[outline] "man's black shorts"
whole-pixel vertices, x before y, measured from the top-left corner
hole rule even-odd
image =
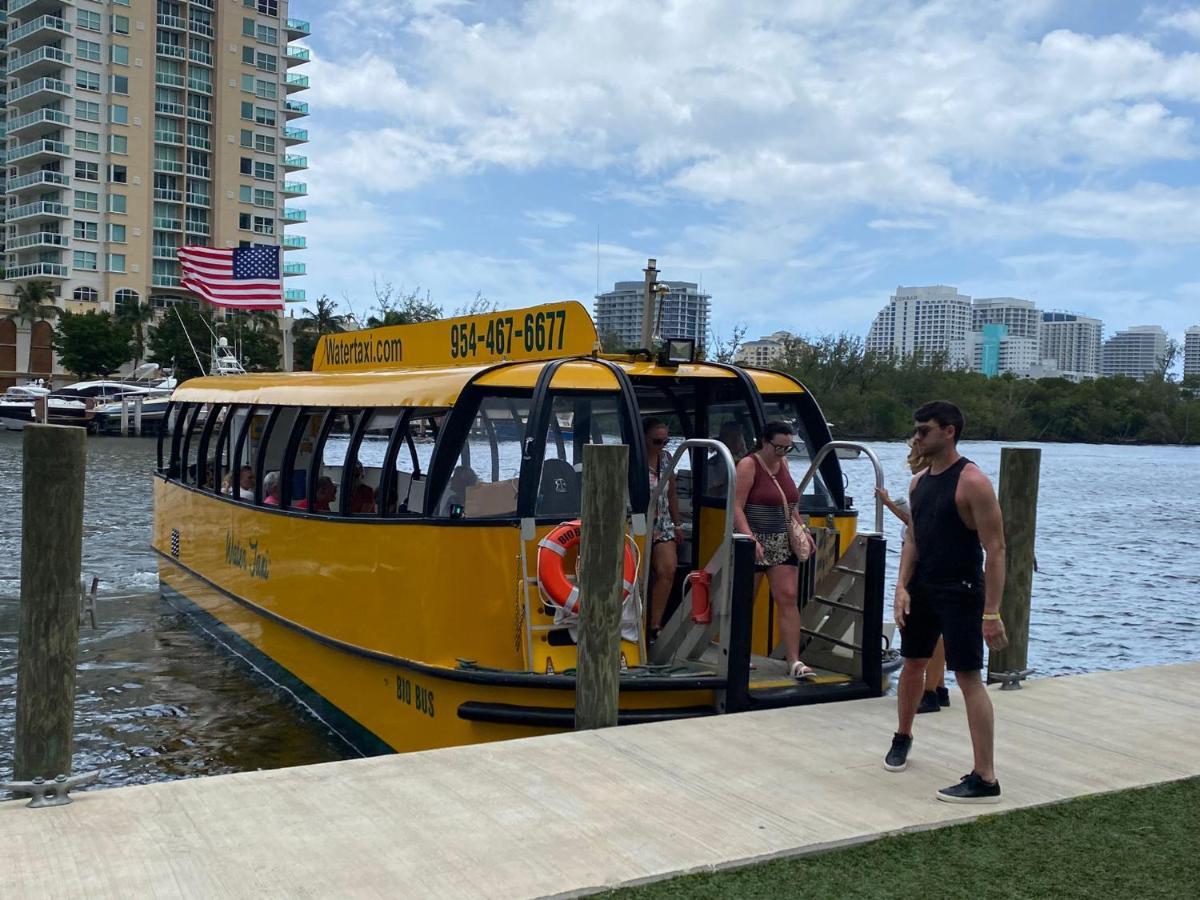
[[[911,608],[905,625],[901,630],[901,655],[908,658],[927,658],[932,656],[939,636],[944,637],[947,668],[951,671],[979,671],[983,665],[982,617],[984,606],[984,594],[981,581],[934,586],[910,583]]]

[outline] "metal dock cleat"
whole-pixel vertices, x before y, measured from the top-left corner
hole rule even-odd
[[[27,808],[40,808],[66,805],[72,802],[68,794],[71,789],[97,781],[99,772],[93,771],[70,776],[60,774],[52,781],[46,781],[41,775],[28,782],[8,782],[0,783],[0,788],[6,789],[15,793],[29,795],[31,798]]]
[[[988,672],[988,682],[993,683],[998,682],[1002,683],[1001,691],[1020,690],[1021,688],[1020,682],[1028,678],[1029,675],[1033,674],[1036,670],[1032,668],[1028,668],[1017,671],[1001,672],[994,673]]]

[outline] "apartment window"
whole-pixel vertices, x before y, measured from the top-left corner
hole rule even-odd
[[[251,175],[253,171],[253,158],[241,157],[239,163],[240,173],[244,175]]]
[[[274,127],[276,124],[276,113],[274,109],[259,107],[255,107],[254,119],[256,124],[265,126]]]
[[[239,188],[239,201],[245,203],[252,203],[253,189],[250,185],[241,185]]]
[[[126,46],[114,44],[110,46],[110,62],[118,65],[129,66],[129,48]]]
[[[110,75],[110,94],[128,95],[129,91],[129,80],[127,76],[119,75]]]
[[[101,78],[99,73],[82,70],[76,70],[75,85],[78,89],[99,92],[101,88]]]
[[[99,182],[99,164],[94,162],[75,160],[75,180]]]
[[[253,174],[256,179],[274,181],[276,169],[274,164],[270,163],[255,161],[253,165]]]
[[[272,81],[267,81],[260,79],[255,79],[255,95],[260,98],[274,100],[277,98],[277,84]]]
[[[250,230],[252,226],[252,216],[248,213],[240,213],[238,217],[239,229],[244,230]]]
[[[274,154],[276,151],[276,140],[274,136],[261,134],[254,134],[254,149],[259,152]]]
[[[108,142],[110,153],[122,155],[127,155],[128,151],[128,136],[117,134],[110,134]]]
[[[254,189],[253,205],[261,207],[275,208],[275,195],[274,191],[261,189]]]
[[[251,37],[255,35],[256,31],[256,21],[252,18],[246,18],[244,17],[242,21],[242,34]]]
[[[101,18],[101,14],[97,12],[82,9],[77,11],[77,26],[81,29],[99,32],[102,26]]]
[[[91,211],[98,211],[98,193],[94,192],[79,190],[74,190],[74,205],[76,210]]]
[[[129,7],[131,4],[131,0],[111,0],[113,5],[119,5]]]
[[[76,39],[76,56],[78,60],[84,60],[97,62],[101,61],[101,43],[89,41],[82,39]]]
[[[256,68],[262,71],[273,73],[277,71],[277,58],[275,55],[261,52],[256,52],[254,62]]]
[[[249,93],[253,93],[254,89],[254,76],[250,74],[245,74],[241,76],[241,91]]]
[[[108,165],[108,181],[112,183],[126,184],[128,179],[127,167],[123,165]]]
[[[128,35],[130,34],[129,16],[113,15],[110,18],[110,23],[111,32],[115,34]]]
[[[123,105],[113,104],[109,106],[109,122],[116,124],[128,124],[128,107]]]
[[[254,5],[259,13],[274,17],[278,17],[278,4],[277,0],[257,0],[253,3],[243,1],[246,6]]]
[[[97,271],[97,253],[88,251],[75,250],[73,256],[73,267],[77,269],[93,271]]]
[[[253,131],[248,129],[240,129],[240,146],[244,148],[253,148],[255,136]]]
[[[250,46],[242,46],[242,63],[249,65],[254,65],[256,52],[254,47]]]
[[[100,142],[100,133],[78,130],[75,133],[75,148],[81,150],[99,152]]]
[[[107,271],[118,273],[126,273],[126,258],[125,254],[119,254],[109,253],[107,256]]]
[[[253,120],[255,115],[253,102],[243,101],[240,106],[240,115],[243,120]]]
[[[94,222],[76,221],[74,223],[73,235],[76,239],[94,241],[98,240],[98,224]]]
[[[108,212],[118,214],[127,214],[127,196],[122,194],[109,194],[107,197],[107,208]]]
[[[253,225],[252,229],[256,234],[270,235],[274,235],[275,231],[274,222],[273,218],[254,215],[253,218]]]
[[[259,24],[255,28],[254,33],[257,41],[277,46],[278,44],[278,29],[273,27]]]

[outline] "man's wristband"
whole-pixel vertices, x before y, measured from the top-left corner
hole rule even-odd
[[[1001,617],[1000,613],[984,613],[981,618],[985,621],[1000,621]]]

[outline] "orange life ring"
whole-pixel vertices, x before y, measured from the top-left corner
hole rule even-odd
[[[540,591],[544,599],[571,615],[579,615],[579,587],[568,578],[565,564],[567,553],[577,548],[580,542],[581,520],[572,520],[555,527],[549,534],[538,543],[537,574]],[[623,588],[622,603],[632,595],[636,581],[637,563],[636,553],[626,540],[623,568]]]

